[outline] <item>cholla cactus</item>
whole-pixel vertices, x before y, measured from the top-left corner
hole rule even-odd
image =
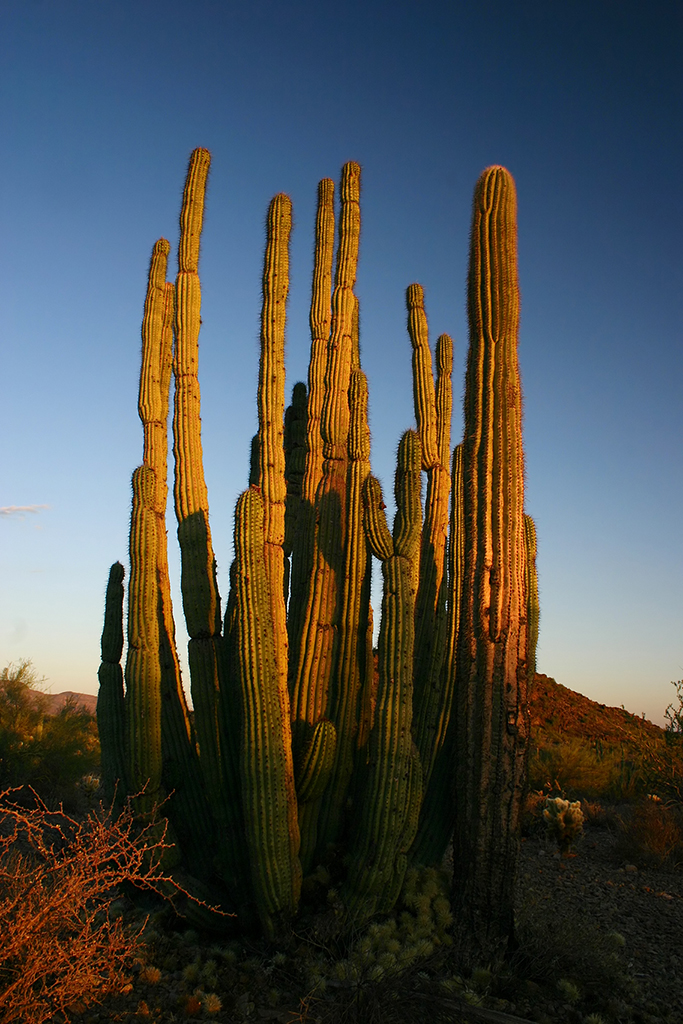
[[[574,840],[582,833],[584,818],[579,801],[571,802],[558,797],[556,798],[547,798],[543,816],[549,831],[557,840],[561,853],[568,853]]]

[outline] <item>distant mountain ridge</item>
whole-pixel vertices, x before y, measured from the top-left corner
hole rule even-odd
[[[70,701],[75,705],[83,708],[89,713],[94,715],[96,713],[97,695],[93,694],[88,694],[71,691],[65,691],[55,694],[40,692],[46,703],[46,713],[49,715],[55,715],[59,713],[66,704]]]
[[[630,743],[637,742],[639,737],[662,737],[663,730],[658,726],[621,708],[610,707],[592,700],[564,686],[545,674],[536,674],[531,696],[531,715],[532,735],[540,730],[546,732],[550,731],[583,738],[599,739],[608,744]],[[55,694],[44,694],[47,701],[47,713],[51,715],[57,714],[69,700],[92,714],[96,713],[97,695],[68,691]]]
[[[608,745],[628,744],[637,746],[641,740],[662,738],[664,730],[648,720],[633,714],[624,709],[607,706],[594,701],[556,682],[553,678],[543,674],[536,674],[531,696],[531,727],[532,737],[538,732],[561,734],[570,737],[599,740]]]

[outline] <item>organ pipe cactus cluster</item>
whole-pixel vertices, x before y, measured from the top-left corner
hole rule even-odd
[[[164,814],[187,877],[246,926],[256,920],[271,939],[287,929],[297,910],[303,877],[324,863],[339,885],[349,924],[392,909],[400,893],[408,863],[439,864],[455,826],[455,881],[463,916],[482,945],[509,929],[519,806],[527,748],[527,687],[533,675],[538,618],[534,523],[524,513],[520,394],[516,360],[517,310],[514,183],[502,167],[484,171],[475,194],[469,281],[470,331],[464,441],[451,452],[453,342],[445,333],[437,339],[435,376],[422,287],[413,283],[406,292],[417,430],[404,433],[398,449],[394,530],[387,525],[380,482],[371,474],[367,381],[360,364],[358,301],[354,293],[360,234],[360,167],[350,162],[342,170],[338,240],[334,259],[334,185],[328,178],[319,183],[310,323],[311,351],[307,385],[298,383],[285,410],[285,329],[292,213],[290,198],[279,194],[269,205],[264,263],[257,435],[253,441],[249,486],[237,501],[230,591],[222,620],[202,459],[198,365],[201,295],[198,264],[209,153],[201,148],[192,154],[183,197],[176,283],[166,283],[167,241],[154,245],[143,324],[139,410],[144,429],[143,462],[133,476],[125,698],[121,671],[123,566],[113,565],[107,593],[98,707],[105,785],[133,795],[140,815]],[[165,532],[167,433],[171,368],[175,380],[173,414],[174,488],[194,716],[189,715],[180,675],[170,595]],[[375,670],[370,587],[372,556],[381,562],[384,587]]]

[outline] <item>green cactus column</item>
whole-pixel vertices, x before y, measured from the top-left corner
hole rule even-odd
[[[334,290],[332,302],[332,321],[325,379],[325,393],[321,413],[321,434],[323,442],[323,474],[316,493],[316,526],[313,569],[309,585],[299,644],[293,655],[291,667],[293,724],[295,745],[308,741],[310,730],[327,712],[338,618],[345,535],[345,510],[347,477],[347,445],[350,417],[348,395],[352,361],[352,336],[354,303],[353,288],[356,274],[360,227],[360,167],[354,163],[344,165],[342,174],[340,227]]]
[[[297,662],[303,616],[305,612],[308,587],[313,565],[315,533],[315,504],[317,489],[322,478],[323,448],[321,429],[322,408],[325,394],[325,378],[331,321],[332,273],[334,250],[334,184],[331,179],[323,179],[318,186],[318,199],[315,232],[314,264],[310,320],[311,344],[308,374],[308,389],[306,413],[306,446],[305,465],[296,532],[293,539],[290,605],[288,611],[288,632],[292,665]]]
[[[111,566],[106,593],[104,626],[101,641],[102,660],[98,672],[99,686],[97,704],[97,722],[100,741],[102,781],[107,803],[111,804],[115,797],[119,803],[124,799],[126,791],[124,701],[123,674],[120,662],[122,654],[124,639],[123,627],[124,567],[117,561]]]
[[[289,241],[292,219],[291,199],[280,193],[270,203],[267,219],[267,240],[264,260],[258,398],[258,416],[259,486],[262,498],[264,521],[264,558],[274,645],[282,736],[283,776],[287,789],[287,806],[291,865],[298,864],[300,841],[292,752],[290,699],[288,688],[288,642],[285,599],[285,518],[287,491],[285,475],[284,425],[285,403],[285,366],[284,361],[286,308],[289,280]]]
[[[183,688],[176,646],[168,563],[166,526],[169,393],[172,371],[174,288],[166,279],[169,244],[164,238],[155,243],[150,264],[142,328],[142,356],[139,389],[138,409],[144,432],[143,462],[153,470],[156,481],[155,513],[157,521],[157,545],[156,558],[161,682],[162,781],[169,796],[167,811],[179,843],[195,872],[201,876],[210,874],[213,842],[213,825],[201,782],[194,735]]]
[[[133,496],[130,535],[130,558],[131,566],[128,608],[128,648],[125,672],[126,773],[128,792],[136,797],[136,806],[140,813],[151,812],[160,801],[162,764],[161,745],[161,671],[159,655],[158,590],[156,568],[157,536],[157,521],[155,512],[156,480],[153,470],[144,465],[137,468],[133,475]]]
[[[441,864],[451,838],[454,822],[453,775],[454,739],[455,727],[453,708],[456,679],[456,653],[461,601],[463,566],[463,503],[462,444],[458,444],[453,451],[450,523],[448,543],[448,589],[447,622],[439,686],[430,703],[424,700],[421,705],[416,704],[416,716],[421,716],[429,724],[429,743],[424,743],[426,765],[423,769],[424,795],[417,836],[410,852],[412,862],[435,867]]]
[[[191,156],[184,191],[180,219],[180,237],[175,295],[175,390],[173,423],[175,470],[174,497],[181,557],[181,589],[189,641],[188,650],[196,728],[201,757],[201,767],[209,801],[218,824],[220,870],[236,901],[245,895],[247,866],[244,848],[242,815],[239,800],[239,781],[234,770],[237,762],[236,754],[225,750],[226,738],[222,725],[220,674],[223,666],[220,599],[216,579],[216,568],[209,524],[208,497],[203,468],[198,371],[198,342],[200,327],[201,292],[198,265],[206,183],[211,156],[206,149],[196,149]]]
[[[469,346],[465,389],[464,482],[464,578],[459,640],[456,707],[457,719],[455,767],[456,824],[454,838],[454,886],[456,913],[466,945],[492,959],[503,954],[513,929],[513,898],[519,846],[519,823],[528,739],[526,601],[524,573],[524,476],[521,393],[517,355],[519,312],[516,242],[516,194],[512,176],[502,167],[490,167],[480,175],[474,197],[468,282]]]
[[[242,703],[240,757],[245,829],[253,888],[260,919],[265,932],[272,940],[286,926],[296,910],[301,882],[300,862],[292,850],[290,823],[291,789],[291,748],[288,742],[288,722],[283,716],[275,648],[279,639],[274,633],[271,615],[270,588],[265,567],[265,548],[266,544],[264,503],[259,489],[251,486],[239,499],[235,515],[235,561],[233,575],[235,590],[234,646]]]
[[[527,604],[527,639],[528,649],[527,658],[529,686],[533,685],[534,678],[536,671],[536,651],[538,640],[540,612],[538,586],[538,580],[536,564],[537,548],[536,530],[533,518],[526,513],[524,517],[525,533],[525,573]]]
[[[290,666],[294,755],[298,759],[310,741],[312,731],[321,719],[329,717],[330,688],[336,657],[346,541],[346,508],[348,466],[349,390],[353,352],[354,287],[357,265],[360,228],[360,167],[354,163],[347,163],[342,170],[340,226],[331,321],[320,428],[323,445],[323,473],[316,492],[313,561],[299,640],[293,650]],[[301,857],[305,864],[316,847],[317,815],[310,806],[307,815],[301,819]]]
[[[323,856],[328,845],[338,841],[344,825],[344,814],[353,772],[361,710],[360,699],[366,682],[367,666],[366,640],[370,610],[370,564],[367,541],[363,527],[362,500],[365,483],[370,473],[370,435],[367,416],[368,388],[366,377],[361,369],[352,369],[349,390],[351,420],[348,440],[349,468],[346,508],[347,528],[339,623],[339,643],[331,690],[331,718],[337,733],[336,751],[329,785],[322,805],[318,828],[318,853]]]
[[[421,519],[420,487],[421,447],[418,435],[410,430],[403,435],[398,450],[396,478],[396,514],[392,536],[387,527],[380,485],[371,475],[365,485],[365,528],[372,553],[382,561],[384,588],[379,644],[379,683],[374,727],[370,737],[368,766],[360,803],[352,824],[348,862],[348,876],[341,893],[353,921],[358,925],[375,913],[390,912],[399,894],[407,865],[407,853],[415,837],[422,794],[422,776],[419,756],[411,735],[413,695],[414,600],[412,585],[412,563],[420,543]]]
[[[452,341],[448,335],[442,335],[437,342],[437,377],[436,386],[433,378],[423,291],[420,285],[414,284],[407,289],[408,327],[413,349],[413,374],[415,414],[422,445],[422,467],[427,473],[427,490],[419,565],[419,583],[416,605],[414,684],[415,688],[415,715],[413,733],[421,758],[424,785],[428,783],[437,749],[437,736],[440,721],[451,709],[444,707],[444,678],[442,670],[447,618],[446,546],[448,530],[448,501],[451,488],[450,464],[450,433],[452,402],[451,376],[453,357]]]

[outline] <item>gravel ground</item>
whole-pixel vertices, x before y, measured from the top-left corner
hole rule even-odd
[[[683,1024],[683,874],[663,869],[641,868],[625,863],[619,852],[616,833],[609,828],[588,825],[573,857],[561,860],[543,834],[523,839],[519,881],[519,902],[551,907],[559,917],[573,914],[604,933],[618,932],[626,941],[623,953],[630,974],[636,981],[640,992],[626,1001],[643,1010],[635,1013],[635,1019],[668,1021]]]

